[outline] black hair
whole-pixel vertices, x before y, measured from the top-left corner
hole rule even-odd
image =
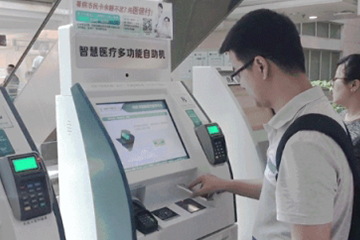
[[[338,61],[337,66],[344,64],[344,71],[345,79],[343,79],[347,82],[350,82],[356,79],[360,80],[360,54],[352,54],[342,58]]]
[[[299,34],[293,22],[286,16],[267,9],[260,9],[251,12],[242,17],[232,28],[227,35],[219,51],[221,54],[230,50],[234,52],[238,60],[245,62],[251,61],[255,57],[259,55],[271,60],[273,62],[283,71],[290,74],[294,74],[300,72],[305,74],[305,60]]]
[[[8,67],[16,68],[15,67],[13,64],[8,64]]]
[[[158,6],[159,7],[163,9],[163,7],[162,3],[159,3]]]

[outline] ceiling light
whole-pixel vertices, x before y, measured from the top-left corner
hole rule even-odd
[[[319,17],[315,16],[309,16],[309,19],[317,19]]]

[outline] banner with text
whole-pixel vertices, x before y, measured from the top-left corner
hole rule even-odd
[[[78,68],[102,68],[125,69],[163,69],[167,68],[170,61],[170,52],[168,46],[167,41],[163,40],[162,41],[151,39],[141,39],[119,38],[115,42],[113,38],[101,36],[97,37],[90,37],[83,35],[76,35],[75,43],[76,53],[76,63]]]
[[[173,28],[172,7],[171,3],[145,1],[137,0],[128,1],[106,0],[89,0],[83,1],[77,0],[73,2],[73,23],[75,28],[81,31],[101,33],[112,35],[120,35],[169,39],[173,39]]]

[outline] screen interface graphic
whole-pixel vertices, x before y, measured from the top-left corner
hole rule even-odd
[[[129,171],[171,162],[190,158],[189,157],[177,130],[166,104],[165,100],[155,100],[153,101],[123,102],[121,103],[101,103],[97,105],[100,117],[109,135],[112,140],[119,155],[125,170]]]

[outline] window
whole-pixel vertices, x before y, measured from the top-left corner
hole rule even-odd
[[[329,38],[329,23],[319,22],[317,24],[317,36],[320,37]]]
[[[312,23],[303,23],[302,26],[302,35],[315,36],[315,24],[314,22]]]
[[[300,35],[314,36],[326,38],[337,39],[341,39],[341,30],[342,24],[335,23],[321,22],[312,22],[308,23],[301,23],[295,24],[296,28],[298,31]]]
[[[321,74],[319,78],[321,80],[327,80],[332,79],[334,75],[331,74],[330,69],[330,51],[322,51],[321,58],[321,70],[320,74]]]
[[[311,61],[310,68],[310,79],[313,80],[318,80],[320,76],[320,54],[321,54],[319,50],[312,50],[310,53],[310,63]]]
[[[332,52],[331,55],[331,75],[332,77],[335,76],[336,69],[337,67],[337,63],[340,59],[340,53],[338,52]]]
[[[341,25],[339,24],[335,24],[331,23],[330,26],[330,38],[335,39],[341,39]]]
[[[340,58],[340,52],[334,51],[318,50],[308,49],[304,49],[305,62],[306,72],[310,80],[330,80],[334,76],[336,69],[336,65]]]

